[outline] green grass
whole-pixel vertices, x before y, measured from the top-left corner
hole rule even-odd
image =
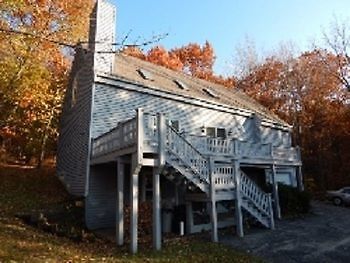
[[[262,262],[260,260],[233,250],[225,246],[204,241],[198,236],[170,240],[163,245],[163,249],[159,252],[153,251],[148,244],[140,247],[140,252],[136,255],[131,255],[128,251],[128,246],[118,247],[113,242],[96,237],[92,241],[88,239],[78,242],[66,237],[59,237],[27,224],[15,215],[26,213],[34,213],[38,211],[45,211],[52,212],[57,210],[64,213],[65,218],[63,223],[67,228],[71,227],[84,229],[80,220],[76,216],[76,211],[68,205],[71,198],[64,190],[61,184],[54,175],[54,168],[49,168],[40,170],[17,167],[0,167],[0,262],[80,262],[86,261],[99,262],[214,262]]]

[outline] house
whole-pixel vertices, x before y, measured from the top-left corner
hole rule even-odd
[[[213,241],[218,241],[218,228],[235,224],[238,236],[243,236],[243,218],[249,216],[264,226],[273,229],[275,217],[280,218],[277,181],[303,189],[299,148],[291,146],[291,126],[238,90],[230,89],[112,51],[115,37],[115,8],[107,2],[98,0],[91,16],[89,43],[80,45],[77,49],[61,117],[57,164],[57,174],[71,194],[85,197],[85,213],[87,228],[94,229],[115,227],[117,243],[121,246],[124,242],[124,205],[130,205],[130,246],[132,253],[137,251],[138,206],[141,201],[152,200],[153,208],[153,236],[155,249],[160,249],[162,232],[171,231],[171,222],[185,227],[188,234],[206,229],[211,231]],[[185,209],[185,216],[179,217],[170,211]],[[273,186],[272,195],[261,190],[268,184]]]

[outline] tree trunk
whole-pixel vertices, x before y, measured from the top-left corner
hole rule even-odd
[[[40,153],[38,160],[37,167],[38,169],[42,167],[42,163],[44,159],[45,155],[45,151],[47,142],[49,129],[51,125],[54,113],[52,109],[51,114],[51,115],[45,128],[42,140],[41,142]]]

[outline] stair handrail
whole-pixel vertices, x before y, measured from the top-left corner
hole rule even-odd
[[[258,208],[268,216],[270,217],[271,215],[271,208],[272,210],[271,201],[271,194],[267,193],[266,193],[253,181],[242,171],[240,171],[240,182],[241,180],[240,189],[241,193],[247,198],[254,203],[254,205]]]
[[[166,124],[167,128],[170,128],[170,130],[180,137],[184,142],[194,149],[194,151],[196,151],[202,158],[207,159],[200,151],[196,149],[196,147],[189,142],[186,138],[177,131],[176,130],[175,128],[168,124]]]
[[[182,160],[188,166],[203,179],[206,183],[210,184],[209,172],[210,174],[209,164],[210,166],[209,159],[206,157],[199,151],[185,138],[174,129],[171,125],[167,124],[166,123],[167,131],[167,141],[166,146]],[[188,160],[184,158],[183,153],[186,152],[183,148],[181,152],[173,152],[176,150],[175,149],[172,144],[172,139],[171,141],[170,135],[171,133],[178,137],[183,142],[187,145],[189,149],[191,149],[192,153],[199,157],[199,162],[193,161],[196,159],[192,159]],[[205,166],[199,164],[203,162],[207,165]],[[194,157],[193,154],[192,157]]]

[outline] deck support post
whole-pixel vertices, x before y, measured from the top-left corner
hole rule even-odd
[[[165,163],[165,151],[166,131],[165,116],[159,112],[157,115],[158,141],[158,167],[153,169],[153,246],[156,251],[161,249],[161,207],[160,178],[160,174],[162,173]]]
[[[279,219],[281,219],[281,213],[279,199],[278,188],[278,184],[276,180],[276,168],[275,164],[272,164],[271,169],[272,173],[272,177],[273,193],[274,204],[275,212],[275,216]]]
[[[239,237],[243,237],[244,236],[243,223],[242,208],[241,201],[242,203],[240,191],[241,186],[240,173],[240,165],[239,160],[234,160],[233,165],[234,165],[235,177],[235,185],[236,189],[235,194],[235,212],[236,230],[237,234]]]
[[[186,234],[191,234],[194,223],[193,218],[193,208],[192,203],[191,201],[187,201],[186,204]]]
[[[272,204],[272,198],[270,193],[269,195],[269,200],[270,216],[270,229],[274,230],[275,228],[275,223]]]
[[[209,158],[209,165],[210,185],[210,203],[211,211],[210,215],[211,215],[212,241],[214,242],[218,242],[218,236],[217,219],[217,215],[215,189],[214,167],[214,162],[213,158]]]
[[[154,168],[153,171],[153,246],[155,250],[160,250],[161,248],[161,217],[160,196],[160,177],[159,168]]]
[[[300,191],[304,191],[303,176],[302,172],[302,168],[301,164],[296,167],[296,172],[297,186],[299,190]],[[300,162],[301,162],[301,150],[299,146],[297,146],[297,157]]]
[[[299,165],[296,170],[297,174],[296,179],[297,177],[297,186],[299,190],[300,191],[304,191],[303,177],[302,173],[302,169],[301,165]]]
[[[139,188],[139,173],[141,169],[143,160],[143,152],[144,130],[143,123],[144,125],[143,108],[138,108],[136,112],[136,144],[137,146],[136,153],[132,154],[131,159],[131,165],[130,188],[130,250],[134,255],[137,251],[138,245],[138,210]]]
[[[120,159],[122,158],[118,158],[117,161],[117,201],[116,206],[117,204],[116,211],[116,237],[117,245],[122,246],[124,243],[124,190],[124,179],[125,163]]]
[[[140,169],[137,164],[135,159],[137,158],[134,154],[132,157],[131,171],[130,182],[130,250],[132,254],[137,253],[138,241],[138,209],[139,189],[139,173]]]

